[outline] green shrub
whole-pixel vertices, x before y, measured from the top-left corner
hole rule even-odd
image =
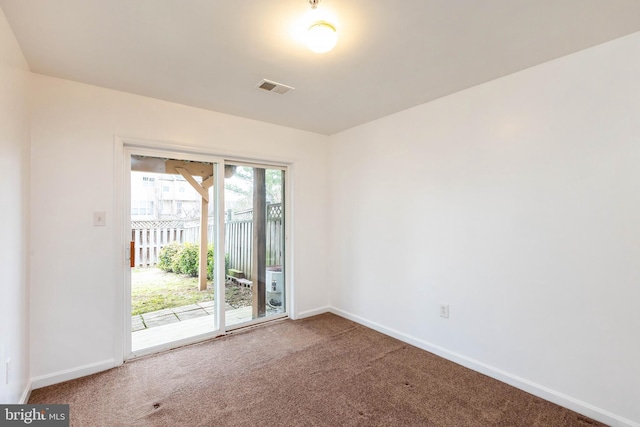
[[[159,260],[158,267],[164,271],[173,272],[173,260],[175,256],[178,252],[182,250],[183,245],[175,241],[167,245],[162,248],[159,254]]]
[[[177,259],[178,273],[185,274],[193,277],[198,276],[199,260],[199,249],[198,245],[193,244],[189,243],[185,243],[182,250],[177,255]]]
[[[184,250],[184,245],[180,244],[177,250],[173,255],[171,259],[171,271],[178,274],[182,273],[180,265],[180,260],[182,253]]]
[[[164,271],[180,274],[186,274],[193,277],[198,276],[199,264],[199,245],[188,243],[182,244],[174,242],[164,247],[160,250],[158,267]],[[213,245],[209,245],[207,255],[207,276],[208,280],[212,280],[214,275],[214,249]],[[225,271],[228,270],[229,264],[228,253],[225,257]]]
[[[214,250],[213,245],[209,245],[208,247],[207,258],[207,279],[209,280],[213,280],[214,262]]]
[[[207,258],[208,262],[207,267],[207,276],[208,280],[213,280],[214,272],[214,249],[213,245],[209,245],[208,250]],[[225,254],[225,274],[229,268],[229,254]]]

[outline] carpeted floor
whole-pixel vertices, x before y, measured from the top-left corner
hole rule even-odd
[[[325,314],[298,321],[285,320],[236,334],[133,361],[122,366],[102,373],[33,391],[29,403],[42,404],[69,403],[71,426],[420,426],[602,426],[600,423],[372,330],[331,314]]]

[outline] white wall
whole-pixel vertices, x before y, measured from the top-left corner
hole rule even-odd
[[[640,158],[640,33],[502,78],[332,136],[329,160],[331,205],[330,302],[336,311],[615,425],[640,425]],[[439,318],[439,303],[450,304],[450,319]]]
[[[114,136],[171,142],[221,154],[236,155],[252,158],[293,162],[294,258],[294,278],[296,289],[296,310],[298,314],[326,307],[328,303],[325,256],[328,242],[326,231],[328,137],[115,91],[33,74],[32,128],[33,214],[32,243],[32,372],[35,385],[42,385],[108,366],[114,359],[114,315],[118,308],[116,283],[119,272],[114,266],[119,248],[114,247]],[[107,227],[92,227],[93,211],[106,211]]]
[[[0,240],[0,259],[2,264],[0,274],[0,403],[19,403],[26,395],[29,379],[29,310],[28,306],[29,286],[29,254],[28,250],[29,234],[29,165],[30,157],[28,90],[29,73],[27,64],[3,13],[0,8],[0,170],[2,174],[0,181],[0,223],[2,227],[2,236]],[[9,385],[6,380],[6,359],[11,359],[9,370]]]

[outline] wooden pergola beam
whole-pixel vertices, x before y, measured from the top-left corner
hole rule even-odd
[[[155,173],[166,174],[178,174],[177,168],[186,169],[191,176],[197,176],[205,180],[213,175],[212,164],[203,162],[168,159],[164,159],[155,157],[137,156],[132,156],[131,170],[135,171]]]
[[[208,187],[206,190],[200,183],[199,184],[186,169],[182,168],[176,168],[176,171],[187,180],[192,187],[200,194],[203,200],[209,201]]]
[[[203,188],[207,189],[213,186],[214,180],[214,179],[213,175],[208,178],[204,180],[203,181],[201,184]]]
[[[198,183],[186,168],[173,166],[173,169],[182,176],[200,194],[201,198],[200,233],[199,262],[199,269],[198,273],[199,281],[199,290],[203,291],[207,289],[207,276],[208,254],[208,217],[209,189],[213,184],[213,174],[212,165],[209,163],[210,173],[207,177],[200,175],[203,179],[202,183]],[[200,170],[196,170],[200,173],[204,172]]]

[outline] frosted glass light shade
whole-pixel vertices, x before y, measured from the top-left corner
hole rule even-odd
[[[334,26],[324,21],[314,22],[308,29],[307,34],[307,46],[313,51],[317,53],[324,53],[333,49],[337,42],[337,34]]]

